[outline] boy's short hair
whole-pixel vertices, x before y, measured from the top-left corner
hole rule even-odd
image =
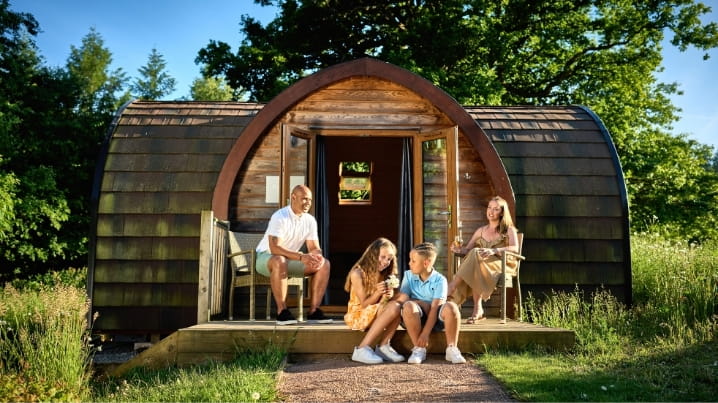
[[[434,244],[428,242],[424,242],[414,246],[413,249],[416,253],[420,255],[425,259],[429,260],[433,264],[437,256],[437,250]]]

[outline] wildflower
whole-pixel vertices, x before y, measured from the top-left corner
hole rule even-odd
[[[603,391],[607,391],[608,388],[607,387],[602,385],[601,388]]]
[[[251,396],[252,400],[256,401],[259,400],[261,396],[259,392],[253,392]]]

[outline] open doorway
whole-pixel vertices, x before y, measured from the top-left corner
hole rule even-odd
[[[366,137],[328,136],[324,138],[330,231],[328,248],[332,267],[326,299],[329,305],[337,306],[346,305],[349,295],[343,288],[347,274],[369,243],[382,235],[397,244],[399,228],[399,212],[402,165],[402,137]],[[345,196],[340,201],[340,189],[351,189],[352,185],[356,192],[364,191],[352,201],[350,196]],[[369,169],[350,170],[344,163],[352,163]]]

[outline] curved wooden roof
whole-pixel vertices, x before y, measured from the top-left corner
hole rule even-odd
[[[493,184],[496,193],[504,196],[513,211],[514,201],[512,196],[511,187],[499,158],[487,137],[456,101],[442,90],[435,86],[425,79],[397,66],[370,58],[363,58],[327,68],[299,81],[284,91],[267,104],[252,122],[247,127],[242,137],[232,148],[221,171],[214,194],[212,207],[218,217],[226,219],[228,215],[226,203],[236,176],[246,155],[259,136],[265,132],[283,115],[304,98],[324,87],[352,77],[373,77],[389,81],[403,86],[429,101],[463,132],[479,154],[480,159],[484,162],[487,173],[495,180]]]
[[[218,102],[131,102],[122,110],[111,128],[99,166],[93,195],[96,208],[91,243],[88,282],[94,310],[101,314],[94,328],[109,331],[157,332],[170,331],[196,323],[200,224],[200,211],[218,208],[220,198],[231,189],[238,167],[230,167],[250,152],[254,139],[274,123],[280,112],[296,104],[307,91],[337,80],[328,80],[322,83],[310,83],[291,88],[269,104]],[[544,107],[457,107],[450,97],[422,80],[411,81],[404,70],[386,69],[380,79],[403,81],[400,85],[415,85],[425,98],[445,103],[440,109],[459,124],[463,133],[490,162],[494,151],[503,174],[511,182],[504,185],[515,196],[517,226],[525,235],[524,251],[528,259],[521,267],[523,291],[572,290],[577,284],[588,289],[603,285],[624,301],[631,302],[631,279],[627,197],[621,169],[612,141],[598,117],[586,108],[578,106]],[[357,62],[355,74],[364,74],[376,66],[375,62]],[[327,76],[336,78],[337,70],[328,69]]]

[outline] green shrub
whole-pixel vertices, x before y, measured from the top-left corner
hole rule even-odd
[[[50,271],[42,274],[38,274],[22,279],[14,279],[9,283],[15,288],[21,290],[33,290],[38,291],[42,289],[51,288],[61,285],[68,286],[72,286],[81,289],[86,289],[87,272],[86,268],[71,268],[59,271]]]
[[[28,377],[23,374],[5,373],[0,373],[0,401],[7,402],[26,402],[49,401],[61,402],[74,401],[79,401],[83,398],[70,388],[56,382],[55,384],[44,379],[33,379]]]

